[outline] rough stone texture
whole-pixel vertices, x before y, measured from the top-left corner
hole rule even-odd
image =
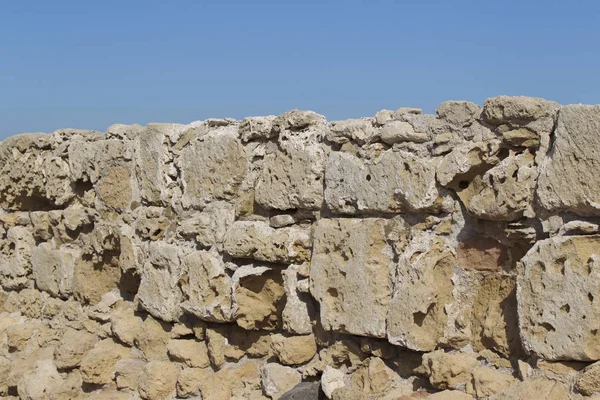
[[[600,106],[569,105],[560,109],[556,126],[554,143],[551,155],[541,169],[537,192],[542,206],[550,211],[570,211],[583,216],[600,214],[600,183],[596,177],[596,173],[598,166],[598,147],[599,141],[597,133],[600,129]]]
[[[392,291],[393,252],[391,247],[386,241],[386,227],[388,222],[383,219],[322,219],[317,224],[314,235],[313,254],[310,273],[311,293],[320,304],[321,323],[325,329],[365,336],[385,337],[386,315]]]
[[[435,181],[435,163],[431,160],[420,158],[407,152],[387,150],[373,160],[364,160],[348,153],[340,152],[332,152],[329,156],[325,173],[325,200],[327,205],[333,212],[343,214],[350,214],[376,212],[423,212],[427,211],[436,212],[442,209],[443,202]]]
[[[264,400],[269,399],[417,400],[422,399],[581,399],[598,397],[600,351],[598,269],[600,242],[600,184],[596,175],[600,106],[560,105],[543,99],[499,96],[481,106],[465,101],[444,101],[433,116],[412,108],[379,111],[376,116],[331,122],[311,111],[293,110],[278,116],[212,119],[184,124],[113,125],[105,133],[66,129],[47,134],[19,134],[0,143],[0,398],[9,400],[156,399]]]
[[[600,316],[596,303],[600,297],[600,291],[597,283],[600,272],[598,261],[600,250],[600,235],[589,236],[566,236],[547,239],[536,243],[520,262],[517,294],[520,329],[525,349],[548,360],[600,360],[600,333],[598,327]]]

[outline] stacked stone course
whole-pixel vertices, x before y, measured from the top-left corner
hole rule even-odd
[[[539,399],[555,400],[600,397],[600,106],[566,105],[536,98],[499,96],[487,100],[483,107],[464,101],[445,101],[432,116],[413,108],[379,111],[374,117],[330,122],[316,112],[295,110],[277,116],[206,120],[187,124],[112,125],[105,133],[67,129],[48,134],[21,134],[0,142],[0,398],[36,400],[89,399],[284,399]]]

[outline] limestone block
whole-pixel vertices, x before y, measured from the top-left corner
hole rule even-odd
[[[599,141],[597,133],[600,129],[600,106],[571,105],[561,108],[558,118],[554,143],[549,159],[541,166],[537,193],[541,206],[552,212],[561,211],[568,211],[581,215],[600,215],[600,180],[597,173],[600,162],[598,155]]]
[[[225,264],[218,254],[204,251],[196,251],[187,255],[182,259],[183,275],[180,282],[182,293],[186,298],[181,305],[183,309],[203,320],[214,322],[229,322],[233,321],[232,298],[233,282],[226,270]]]
[[[289,227],[278,229],[271,228],[267,223],[258,221],[236,221],[226,235],[224,245],[224,251],[228,254],[235,258],[252,258],[256,260],[274,263],[301,263],[310,259],[310,253],[311,239],[308,231],[304,229],[295,227]]]
[[[323,200],[323,176],[325,168],[326,153],[324,145],[316,144],[291,143],[272,154],[268,154],[265,158],[255,186],[255,202],[268,209],[288,210],[295,209],[320,210]]]
[[[473,123],[477,119],[478,119],[482,111],[481,107],[474,103],[466,101],[445,101],[436,110],[436,114],[442,119],[454,126],[461,127],[467,126]]]
[[[152,361],[145,365],[139,379],[139,391],[141,398],[149,400],[161,400],[174,397],[176,390],[176,386],[179,370],[176,365],[170,362],[162,361]]]
[[[210,363],[206,343],[198,341],[185,339],[174,339],[169,342],[167,346],[168,353],[171,360],[184,363],[189,367],[200,368],[204,368],[208,367]]]
[[[181,151],[180,161],[181,167],[181,180],[183,187],[182,205],[186,208],[202,209],[212,202],[218,200],[229,200],[236,196],[240,185],[245,177],[248,162],[246,158],[245,151],[238,138],[235,127],[228,127],[210,133],[199,140],[191,143]]]
[[[82,256],[80,249],[74,246],[64,245],[58,249],[54,249],[51,244],[46,242],[40,244],[34,248],[32,256],[32,271],[34,279],[38,288],[47,292],[53,296],[64,298],[68,297],[73,291],[73,279],[76,260]]]
[[[266,363],[261,368],[261,381],[265,394],[274,400],[279,399],[284,394],[301,382],[302,378],[300,373],[293,368],[280,365],[276,363]]]
[[[334,213],[345,214],[352,214],[374,212],[440,212],[443,208],[443,202],[442,195],[437,188],[435,178],[435,161],[417,157],[407,152],[389,150],[373,160],[363,160],[351,154],[342,152],[330,152],[325,173],[325,200],[327,205]]]
[[[275,355],[283,365],[293,365],[302,364],[307,362],[314,357],[317,351],[317,347],[314,335],[294,336],[287,337],[281,334],[276,334],[271,336],[271,346]]]
[[[312,295],[320,304],[320,317],[324,329],[364,336],[385,337],[386,317],[392,292],[392,275],[394,267],[392,247],[386,242],[386,231],[387,221],[383,219],[367,218],[369,219],[321,219],[317,224],[314,234],[313,256],[311,261],[310,278],[310,290]]]
[[[598,330],[600,314],[595,304],[600,298],[600,287],[597,282],[600,277],[599,251],[600,235],[572,236],[555,237],[537,242],[521,260],[518,266],[517,295],[520,331],[525,350],[547,360],[570,360],[593,361],[600,359],[600,334]]]
[[[111,383],[116,363],[121,359],[128,358],[130,349],[115,342],[111,339],[104,339],[96,344],[84,357],[81,362],[81,370],[83,382],[100,385]]]

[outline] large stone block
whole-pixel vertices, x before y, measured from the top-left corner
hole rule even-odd
[[[325,175],[325,200],[328,207],[334,212],[340,214],[354,214],[374,212],[396,213],[401,212],[440,212],[444,207],[444,200],[436,185],[435,174],[435,161],[423,159],[403,151],[386,151],[380,156],[373,160],[363,160],[351,154],[342,152],[332,152],[328,158]]]
[[[231,200],[236,194],[245,176],[248,163],[244,149],[238,138],[236,129],[227,127],[212,132],[191,143],[181,151],[180,161],[181,171],[181,180],[183,187],[182,203],[184,207],[201,209],[211,202],[218,200]]]
[[[313,254],[310,273],[310,292],[320,304],[321,323],[326,330],[364,336],[385,337],[386,317],[388,305],[392,294],[392,275],[394,267],[392,247],[386,242],[386,226],[389,221],[382,219],[322,219],[317,224],[314,235]]]
[[[568,211],[581,215],[600,215],[600,177],[598,173],[600,166],[600,112],[600,106],[570,105],[561,108],[558,118],[554,143],[548,160],[542,165],[538,183],[537,195],[542,206],[549,211]]]
[[[265,157],[264,163],[255,187],[255,202],[266,208],[284,210],[301,208],[299,209],[320,210],[323,200],[323,177],[325,166],[326,153],[323,146],[319,144],[305,145],[301,143],[296,143]]]
[[[540,241],[520,260],[517,293],[520,332],[525,350],[547,360],[575,360],[588,361],[600,359],[600,312],[596,304],[600,299],[600,266],[599,262],[600,248],[600,236],[574,236],[556,237]]]

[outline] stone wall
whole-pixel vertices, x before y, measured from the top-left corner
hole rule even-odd
[[[8,138],[0,144],[0,395],[3,399],[320,399],[577,399],[600,391],[600,274],[600,106],[562,105],[541,99],[503,96],[486,100],[483,107],[463,101],[444,102],[432,116],[410,108],[379,111],[374,117],[330,122],[315,112],[294,110],[278,116],[207,120],[188,124],[113,125],[105,133],[67,129],[48,134],[24,134]]]

